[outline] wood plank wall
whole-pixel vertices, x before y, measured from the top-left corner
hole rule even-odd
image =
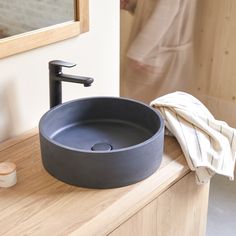
[[[196,94],[203,100],[214,115],[218,118],[226,121],[235,128],[236,126],[236,0],[200,0],[198,3],[196,23],[195,40],[195,70]]]
[[[195,58],[193,76],[194,74],[193,88],[191,89],[191,93],[203,101],[214,115],[218,119],[224,120],[232,126],[236,128],[236,0],[199,0],[197,7],[196,22],[194,40],[194,52]],[[125,48],[124,43],[127,43],[128,32],[123,32],[129,30],[132,23],[132,17],[123,11],[121,11],[121,47],[122,51],[121,56],[121,66],[126,66],[122,64],[122,59],[125,55]],[[121,83],[123,78],[121,72]],[[122,85],[121,87],[121,96],[122,94]]]

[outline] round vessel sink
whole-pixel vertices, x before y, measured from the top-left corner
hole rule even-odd
[[[120,187],[135,183],[146,178],[156,171],[160,164],[162,159],[164,136],[164,125],[163,120],[159,113],[150,107],[138,101],[123,98],[113,97],[90,97],[92,98],[79,99],[61,104],[53,108],[43,115],[40,121],[39,126],[42,161],[45,168],[52,176],[66,183],[78,186],[92,188],[111,188]]]

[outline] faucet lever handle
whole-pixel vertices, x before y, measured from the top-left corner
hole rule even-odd
[[[54,61],[50,61],[49,64],[49,68],[56,67],[61,67],[59,68],[64,67],[70,68],[76,66],[76,64],[74,63],[67,62],[60,60],[52,60]]]

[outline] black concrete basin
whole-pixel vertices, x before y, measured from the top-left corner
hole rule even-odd
[[[143,103],[133,100],[115,97],[90,97],[92,98],[79,99],[61,104],[53,108],[43,115],[40,121],[39,126],[42,161],[45,168],[51,175],[60,180],[69,184],[83,187],[94,188],[112,188],[124,186],[135,183],[146,178],[156,171],[160,164],[162,159],[164,136],[164,127],[163,120],[158,112]]]

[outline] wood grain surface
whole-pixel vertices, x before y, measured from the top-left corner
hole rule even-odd
[[[129,236],[133,235],[138,236],[191,236],[205,236],[207,218],[208,202],[209,188],[209,184],[201,185],[195,184],[195,177],[193,171],[185,176],[179,181],[142,209],[119,227],[108,236]]]
[[[168,137],[165,140],[165,148],[163,160],[160,169],[147,179],[136,184],[121,188],[102,190],[88,189],[71,186],[57,180],[48,174],[44,169],[41,162],[39,143],[39,138],[36,130],[29,134],[21,136],[15,139],[16,141],[10,141],[0,144],[0,161],[13,161],[17,166],[18,184],[8,189],[0,189],[0,235],[70,235],[107,235],[146,205],[190,171],[186,163],[181,150],[178,144],[174,138]]]

